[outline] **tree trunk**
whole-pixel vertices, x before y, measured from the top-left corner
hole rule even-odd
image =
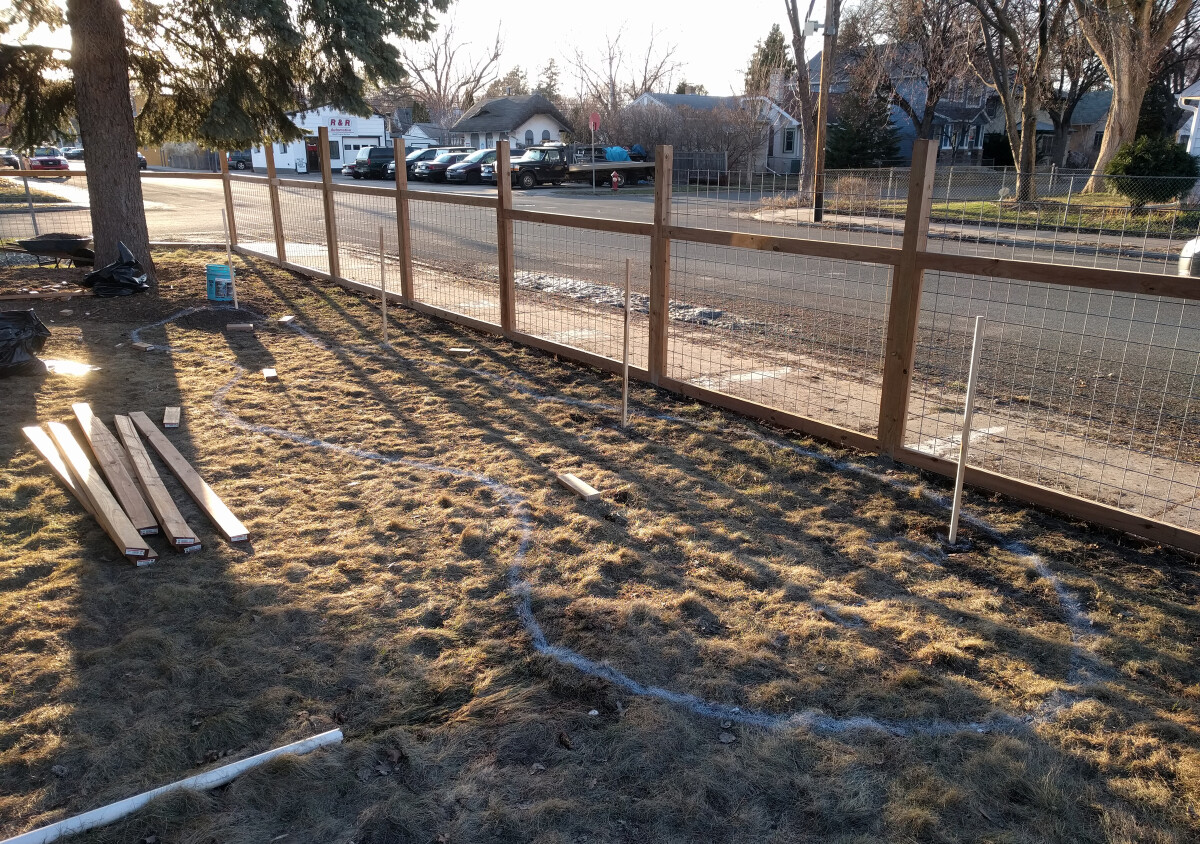
[[[1141,106],[1149,80],[1149,72],[1126,67],[1127,72],[1119,75],[1113,82],[1113,97],[1106,121],[1100,150],[1090,178],[1083,191],[1087,193],[1104,191],[1105,187],[1105,169],[1121,145],[1135,138]]]
[[[1031,201],[1036,198],[1036,129],[1037,119],[1036,112],[1031,113],[1026,109],[1022,119],[1022,128],[1020,140],[1019,155],[1017,162],[1017,178],[1016,199],[1020,202]]]
[[[72,34],[71,62],[81,138],[88,152],[87,182],[97,267],[116,260],[118,240],[126,245],[149,272],[153,270],[136,150],[137,146],[128,71],[129,63],[122,10],[118,0],[67,0],[67,18]]]
[[[1059,167],[1065,167],[1069,141],[1069,117],[1057,119],[1052,111],[1050,115],[1054,126],[1054,133],[1052,145],[1051,159],[1052,163]]]

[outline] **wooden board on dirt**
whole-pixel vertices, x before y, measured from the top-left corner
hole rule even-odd
[[[149,504],[173,548],[179,551],[197,550],[198,542],[195,532],[188,524],[180,512],[153,464],[132,420],[128,416],[116,415],[115,425],[144,490]]]
[[[67,427],[61,423],[49,422],[50,433],[60,449],[72,473],[80,485],[85,490],[94,509],[94,514],[98,522],[124,555],[139,565],[145,565],[156,558],[145,539],[136,529],[105,484],[101,477]]]
[[[574,475],[569,473],[557,474],[558,481],[565,487],[571,490],[586,501],[590,502],[601,499],[601,493]]]
[[[266,381],[274,381],[278,380],[278,375],[276,369],[272,368],[264,368],[261,373]]]
[[[158,533],[158,526],[154,515],[142,494],[129,456],[111,431],[95,416],[87,403],[74,403],[72,407],[85,437],[89,443],[99,465],[121,507],[141,535],[153,535]]]
[[[22,428],[22,432],[48,463],[67,489],[90,515],[95,516],[95,512],[89,499],[84,491],[71,473],[58,448],[46,432],[39,426],[29,426]]]
[[[63,290],[64,291],[44,292],[38,292],[7,294],[0,294],[0,301],[18,301],[48,299],[60,299],[78,297],[89,297],[93,295],[91,291]]]
[[[176,428],[180,426],[181,410],[179,407],[168,407],[164,409],[163,428]]]
[[[231,324],[227,324],[226,329],[227,332],[254,332],[254,325],[250,323],[233,323]]]
[[[129,414],[137,428],[168,467],[176,476],[197,504],[203,510],[220,532],[230,542],[248,541],[249,535],[246,528],[229,509],[220,498],[144,412],[137,411]]]

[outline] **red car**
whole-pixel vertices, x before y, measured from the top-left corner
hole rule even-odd
[[[69,170],[69,164],[62,151],[55,147],[36,147],[29,159],[29,166],[31,170]]]

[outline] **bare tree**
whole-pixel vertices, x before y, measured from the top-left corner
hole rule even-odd
[[[1052,65],[1043,96],[1046,111],[1054,127],[1051,161],[1058,166],[1066,165],[1071,122],[1075,109],[1085,95],[1101,86],[1107,80],[1104,68],[1085,38],[1074,15],[1066,15],[1053,35],[1051,43],[1053,54]]]
[[[982,45],[980,53],[987,72],[985,76],[998,95],[1004,111],[1007,134],[1017,168],[1016,198],[1021,202],[1035,198],[1036,133],[1037,117],[1053,57],[1052,33],[1061,25],[1069,0],[971,0],[979,11],[979,27]]]
[[[784,0],[786,11],[792,34],[792,45],[796,69],[796,78],[792,93],[793,102],[787,105],[800,124],[803,153],[800,182],[800,195],[803,200],[811,197],[816,162],[817,100],[813,90],[806,57],[806,39],[805,22],[811,17],[816,0],[810,0],[802,19],[800,15],[802,0]]]
[[[452,21],[442,28],[440,36],[418,45],[406,45],[401,52],[402,63],[408,69],[413,96],[426,107],[432,122],[447,129],[460,111],[470,107],[480,93],[495,76],[502,49],[502,43],[498,32],[493,44],[480,55],[471,55],[467,50],[471,44],[457,42],[454,33],[454,25]]]
[[[685,107],[671,108],[655,105],[624,109],[615,116],[610,135],[616,142],[628,145],[636,143],[652,147],[661,144],[670,144],[678,151],[701,152],[721,151],[727,153],[727,169],[733,172],[750,170],[755,164],[768,130],[768,125],[761,115],[761,101],[750,97],[739,107],[718,106],[713,109],[701,110]]]
[[[868,53],[864,58],[876,66],[883,89],[910,120],[919,138],[932,139],[937,107],[955,84],[962,84],[970,73],[972,15],[968,6],[954,0],[875,0],[859,9],[858,14],[866,15],[870,25],[860,27],[885,39],[881,45],[868,38],[862,48]]]
[[[1194,3],[1190,8],[1184,20],[1176,29],[1159,61],[1158,76],[1165,79],[1171,92],[1180,92],[1200,80],[1200,3]]]
[[[1104,66],[1113,87],[1113,98],[1106,122],[1099,154],[1086,190],[1100,190],[1102,174],[1120,145],[1135,138],[1142,102],[1161,56],[1170,43],[1176,30],[1185,20],[1195,0],[1072,0],[1085,36]]]
[[[672,77],[681,66],[675,57],[677,47],[673,44],[658,45],[658,32],[652,29],[645,53],[639,56],[630,56],[622,42],[624,30],[619,31],[615,36],[606,36],[605,43],[598,53],[590,55],[578,48],[567,60],[574,70],[579,84],[579,97],[584,102],[594,104],[605,118],[612,119],[625,104],[655,89],[669,89]]]

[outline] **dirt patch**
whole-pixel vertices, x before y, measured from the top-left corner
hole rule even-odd
[[[1191,560],[975,494],[968,505],[1005,533],[1006,541],[969,526],[972,551],[946,554],[937,541],[946,513],[921,494],[925,478],[859,457],[848,472],[830,464],[847,456],[639,386],[632,429],[619,429],[617,379],[405,312],[394,311],[393,347],[378,346],[378,311],[358,296],[249,261],[238,264],[243,308],[268,318],[253,335],[224,335],[229,312],[204,312],[139,332],[140,339],[175,351],[137,352],[131,333],[203,302],[204,254],[160,257],[156,294],[91,302],[64,321],[57,303],[36,303],[39,314],[60,319],[46,354],[102,366],[89,376],[11,380],[0,413],[0,631],[0,833],[16,833],[293,739],[340,725],[347,742],[302,759],[280,760],[214,793],[173,797],[80,842],[179,841],[908,841],[1187,841],[1200,834],[1196,574]],[[188,505],[206,549],[135,571],[58,487],[19,435],[21,423],[70,417],[71,402],[89,400],[99,415],[182,406],[184,424],[170,436],[240,516],[254,536],[251,548],[232,548]],[[581,503],[552,479],[570,470],[607,494],[601,505]],[[539,648],[517,611],[524,596],[550,648]],[[23,270],[5,270],[0,287],[27,285]],[[746,724],[746,712],[774,719],[769,730]],[[444,354],[453,345],[477,349],[465,361]],[[1087,625],[1073,624],[1070,601],[1078,601]],[[277,384],[256,376],[265,365],[279,370]],[[1038,553],[1057,582],[1012,540]],[[273,322],[294,313],[299,332]]]

